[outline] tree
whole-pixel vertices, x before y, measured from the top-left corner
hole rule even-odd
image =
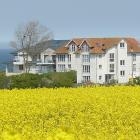
[[[41,25],[40,24],[38,21],[31,21],[25,24],[21,24],[16,30],[15,35],[15,41],[12,41],[11,43],[11,47],[15,48],[17,51],[18,52],[22,52],[23,61],[23,65],[24,71],[25,73],[29,73],[31,65],[32,65],[34,58],[35,57],[36,57],[43,48],[42,42],[51,40],[52,38],[52,34],[49,30],[49,29]],[[29,59],[30,57],[30,61]]]

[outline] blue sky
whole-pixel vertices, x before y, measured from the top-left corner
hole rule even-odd
[[[54,34],[54,39],[69,39],[75,37],[114,37],[118,36],[125,37],[130,36],[140,38],[140,0],[0,0],[0,42],[8,42],[13,40],[15,28],[21,23],[30,21],[31,20],[38,20],[42,24],[48,27]]]

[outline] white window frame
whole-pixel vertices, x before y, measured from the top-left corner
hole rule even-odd
[[[121,71],[120,72],[120,76],[123,77],[125,76],[125,71],[123,70]]]
[[[82,62],[90,62],[90,55],[82,55]]]
[[[109,67],[109,72],[114,72],[115,70],[115,65],[114,64],[110,64]]]
[[[83,82],[89,82],[90,80],[90,76],[83,76]]]
[[[125,43],[121,42],[120,44],[120,48],[124,48],[125,47]]]
[[[89,52],[89,46],[85,44],[81,46],[82,53],[83,52]]]
[[[76,45],[75,44],[71,44],[69,47],[70,52],[75,52],[76,50]]]
[[[60,54],[62,55],[58,55],[58,62],[65,62],[65,54]]]
[[[83,73],[90,73],[90,65],[83,65]]]
[[[120,60],[120,64],[121,66],[125,66],[125,60]]]
[[[109,53],[109,60],[110,62],[114,62],[115,58],[115,53]]]
[[[136,54],[132,54],[132,59],[134,63],[136,60]]]

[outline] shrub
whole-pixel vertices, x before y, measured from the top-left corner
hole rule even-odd
[[[109,83],[109,85],[115,85],[119,82],[117,80],[113,79],[111,79]]]
[[[137,77],[133,79],[133,83],[137,85],[140,85],[140,77]]]
[[[21,88],[25,89],[26,88],[30,88],[47,87],[52,87],[50,88],[59,87],[69,87],[73,86],[74,83],[76,83],[76,73],[73,71],[69,71],[71,72],[60,72],[62,73],[57,72],[53,72],[40,75],[38,74],[23,74],[19,75],[11,76],[8,78],[6,78],[10,80],[6,84],[8,88],[8,84],[9,86],[10,89],[16,88],[20,89]]]
[[[7,78],[4,72],[0,72],[0,89],[4,89],[8,87],[8,76]]]
[[[75,71],[72,71],[68,72],[55,72],[44,74],[42,76],[42,84],[40,84],[44,87],[72,87],[75,82],[76,84],[76,73]]]
[[[40,83],[41,79],[41,76],[37,74],[20,74],[22,75],[11,76],[10,79],[10,87],[11,89],[16,88],[36,88],[41,86],[41,81]]]

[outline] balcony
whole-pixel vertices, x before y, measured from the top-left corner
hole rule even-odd
[[[37,65],[52,65],[56,63],[56,61],[54,60],[47,60],[43,61],[39,60],[41,61],[37,62]]]

